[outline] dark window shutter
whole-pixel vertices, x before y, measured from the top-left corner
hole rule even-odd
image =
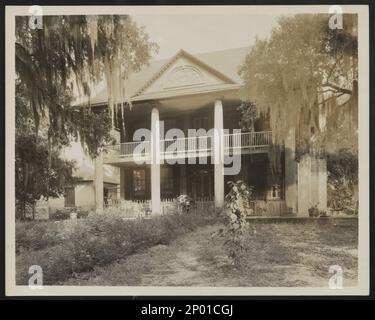
[[[132,200],[133,198],[133,191],[132,193],[133,187],[133,182],[132,169],[124,169],[124,196],[125,200]]]

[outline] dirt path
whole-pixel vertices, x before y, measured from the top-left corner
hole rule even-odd
[[[209,238],[213,228],[201,228],[195,232],[178,239],[171,247],[163,246],[159,246],[152,249],[153,253],[162,257],[167,258],[160,263],[158,258],[158,265],[151,270],[142,277],[141,285],[149,286],[158,285],[191,285],[196,286],[202,284],[202,278],[204,278],[206,273],[210,271],[210,267],[204,264],[199,261],[199,255],[202,249],[205,244],[201,242],[197,242],[196,239],[205,239]]]

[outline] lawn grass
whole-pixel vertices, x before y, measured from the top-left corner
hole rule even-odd
[[[177,286],[245,286],[249,287],[270,286],[327,286],[330,275],[328,271],[331,265],[338,265],[342,267],[344,278],[344,286],[356,285],[357,275],[358,224],[356,219],[313,219],[305,221],[297,220],[277,221],[258,220],[250,221],[249,247],[242,268],[238,270],[226,256],[223,243],[224,239],[214,235],[223,226],[218,223],[200,228],[178,238],[168,245],[158,245],[129,256],[107,266],[94,268],[91,272],[81,273],[61,283],[67,285]]]

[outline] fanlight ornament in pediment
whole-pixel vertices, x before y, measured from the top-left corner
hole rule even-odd
[[[180,66],[173,69],[168,75],[164,84],[164,88],[167,89],[181,87],[200,85],[204,83],[204,78],[201,72],[197,69],[191,66],[183,65],[185,66]]]

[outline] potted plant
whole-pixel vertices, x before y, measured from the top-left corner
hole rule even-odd
[[[193,199],[189,196],[185,194],[183,194],[178,197],[177,198],[177,202],[180,208],[182,208],[183,212],[188,213],[189,213],[191,207],[193,202]]]

